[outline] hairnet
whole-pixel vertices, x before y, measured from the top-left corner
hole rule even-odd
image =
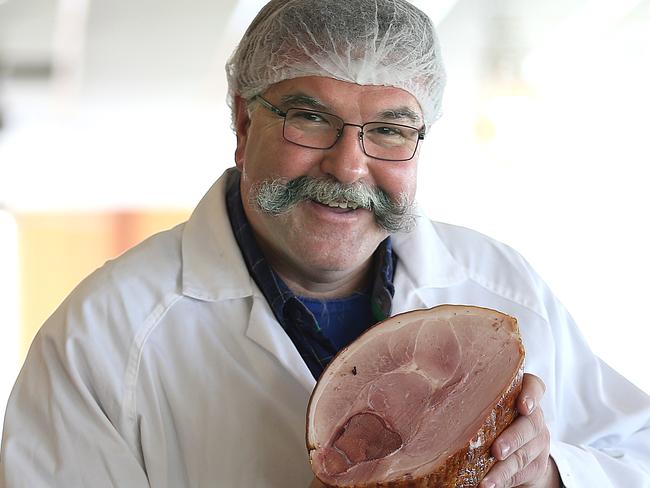
[[[304,76],[323,76],[364,85],[383,85],[401,88],[412,94],[419,101],[427,126],[439,117],[445,78],[438,40],[432,23],[428,16],[405,0],[272,0],[265,5],[252,22],[226,66],[229,87],[228,100],[232,108],[235,93],[248,100],[263,92],[272,84],[288,79]]]

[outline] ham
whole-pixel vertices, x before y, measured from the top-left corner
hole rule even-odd
[[[307,446],[313,473],[326,485],[332,487],[378,488],[419,487],[476,487],[495,461],[489,452],[491,443],[516,416],[515,400],[522,386],[524,351],[515,318],[490,309],[470,306],[443,305],[437,307],[400,314],[374,326],[338,354],[323,373],[312,394],[307,413]]]

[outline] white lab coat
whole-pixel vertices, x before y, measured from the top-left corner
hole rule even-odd
[[[65,300],[36,336],[7,406],[0,464],[0,484],[7,488],[73,487],[168,488],[191,487],[307,487],[312,479],[305,448],[305,414],[314,379],[248,273],[230,227],[224,202],[225,179],[223,175],[206,195],[187,223],[155,236],[94,272]],[[413,233],[394,236],[393,245],[399,259],[396,271],[393,313],[445,303],[463,303],[495,308],[518,318],[527,354],[526,370],[542,378],[548,386],[542,407],[552,434],[552,452],[567,487],[650,487],[650,399],[600,361],[590,351],[570,317],[527,263],[510,248],[467,229],[421,220]]]

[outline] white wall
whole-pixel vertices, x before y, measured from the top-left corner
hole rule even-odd
[[[645,360],[650,334],[650,320],[642,311],[648,301],[650,268],[650,154],[647,117],[650,112],[650,2],[628,0],[621,2],[569,2],[564,10],[559,2],[544,3],[554,14],[542,22],[528,21],[540,17],[541,3],[521,6],[520,11],[491,13],[462,1],[441,27],[441,39],[450,70],[444,115],[427,140],[420,168],[421,185],[429,188],[419,196],[434,218],[473,227],[515,247],[534,265],[572,314],[596,353],[650,394],[650,371]],[[499,31],[503,66],[486,74],[485,57],[490,55],[490,23],[511,28],[509,35]]]

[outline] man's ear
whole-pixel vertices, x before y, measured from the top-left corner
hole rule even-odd
[[[240,95],[236,94],[234,98],[235,114],[235,128],[237,140],[237,144],[235,154],[235,160],[237,168],[242,172],[245,159],[245,151],[250,123],[250,119],[247,107],[247,102]]]

